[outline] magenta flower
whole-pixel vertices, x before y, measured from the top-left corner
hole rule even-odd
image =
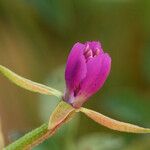
[[[80,43],[76,43],[73,47],[68,57],[65,74],[66,85],[66,89],[65,93],[64,100],[65,101],[73,106],[73,107],[77,108],[81,107],[84,102],[91,96],[99,90],[103,85],[109,74],[111,66],[111,60],[110,56],[106,53],[103,52],[101,45],[99,42],[87,42],[84,44]]]
[[[81,112],[99,124],[100,124],[111,129],[123,132],[138,133],[150,133],[150,128],[145,128],[135,125],[128,123],[123,122],[112,119],[102,114],[87,108],[81,107],[84,102],[91,96],[99,90],[103,85],[109,74],[111,66],[111,60],[110,56],[106,53],[104,53],[99,42],[86,42],[85,44],[77,43],[74,45],[69,55],[67,62],[65,74],[66,84],[66,89],[65,94],[58,90],[48,86],[34,82],[18,75],[4,66],[0,65],[0,72],[5,76],[11,81],[17,85],[27,90],[38,93],[43,94],[49,95],[53,95],[64,101],[59,102],[59,103],[55,109],[51,114],[48,125],[46,123],[32,131],[8,146],[4,149],[30,149],[34,146],[38,145],[49,137],[53,135],[56,131],[59,128],[65,123],[71,119],[77,112]]]

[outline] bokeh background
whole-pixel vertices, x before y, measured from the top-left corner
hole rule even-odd
[[[85,107],[90,108],[116,119],[140,125],[146,127],[150,127],[150,0],[10,0],[0,0],[0,63],[21,75],[32,80],[48,85],[63,91],[64,87],[64,69],[67,56],[73,44],[79,41],[83,42],[94,40],[100,40],[105,51],[109,52],[112,58],[112,69],[110,75],[103,88],[86,103]],[[150,150],[150,135],[142,135],[122,133],[116,132],[103,127],[90,120],[86,116],[79,114],[68,124],[63,126],[53,137],[34,149],[35,150],[45,150],[49,149],[56,150],[145,150]],[[0,144],[4,139],[5,145],[13,141],[27,132],[39,126],[43,123],[48,121],[50,114],[59,101],[54,97],[44,96],[26,91],[12,84],[4,77],[0,74],[0,122],[1,126],[0,137]]]

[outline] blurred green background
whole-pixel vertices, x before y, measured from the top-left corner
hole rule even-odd
[[[79,41],[82,42],[94,40],[100,40],[104,50],[108,52],[112,58],[112,69],[110,75],[103,88],[86,103],[85,107],[90,108],[116,119],[140,125],[146,127],[150,127],[150,0],[10,0],[0,0],[0,63],[21,75],[32,80],[48,85],[63,91],[64,87],[64,71],[66,59],[69,52],[74,43]],[[150,135],[142,135],[121,133],[107,129],[97,124],[81,114],[76,116],[73,120],[58,131],[56,135],[39,146],[34,150],[45,150],[49,149],[56,150],[145,150],[150,150]],[[44,96],[26,91],[12,84],[2,76],[0,76],[0,113],[2,132],[6,145],[31,130],[39,126],[44,122],[48,121],[50,114],[59,101],[54,97]]]

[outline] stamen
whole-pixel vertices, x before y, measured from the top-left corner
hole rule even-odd
[[[87,44],[85,48],[84,53],[86,53],[90,48],[89,49],[89,44]]]
[[[94,55],[93,54],[93,53],[91,49],[89,50],[85,53],[85,57],[88,58]]]
[[[97,48],[96,48],[94,53],[94,57],[98,56],[100,52],[101,51]]]
[[[83,53],[86,60],[86,63],[89,59],[93,59],[91,58],[98,56],[100,52],[100,49],[99,48],[91,49],[89,45],[90,44],[86,44],[84,51],[84,53]]]

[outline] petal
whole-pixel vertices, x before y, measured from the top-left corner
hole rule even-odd
[[[98,91],[103,85],[109,74],[111,66],[111,60],[110,56],[106,53],[98,56],[92,59],[87,62],[87,71],[86,78],[81,82],[80,87],[81,88],[78,94],[79,100],[81,106],[81,101],[84,103],[88,97],[89,97]],[[81,100],[82,96],[84,98]],[[78,99],[77,100],[75,103],[77,103]],[[78,105],[77,107],[79,107]]]
[[[79,84],[83,78],[85,78],[87,70],[86,66],[86,62],[84,61],[86,61],[84,56],[83,53],[85,46],[85,45],[80,43],[76,43],[73,47],[68,57],[67,64],[66,66],[65,77],[67,88],[70,92],[74,90],[79,86]]]

